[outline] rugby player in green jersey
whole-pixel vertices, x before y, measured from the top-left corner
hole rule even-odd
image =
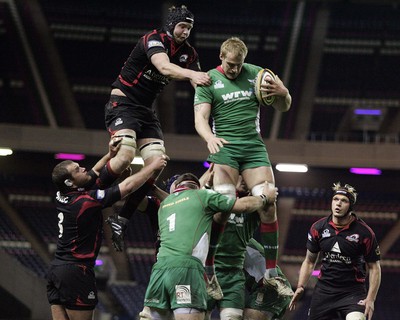
[[[221,46],[220,53],[221,65],[209,71],[212,82],[211,86],[197,86],[194,101],[195,127],[198,133],[206,142],[210,154],[207,160],[214,163],[214,190],[232,198],[236,198],[236,192],[235,188],[239,175],[242,175],[252,195],[261,195],[264,182],[268,181],[273,187],[275,183],[274,177],[267,151],[260,133],[259,124],[259,116],[260,106],[254,92],[254,80],[262,67],[244,62],[248,51],[244,42],[238,38],[234,37],[225,41]],[[261,222],[260,228],[261,242],[264,247],[266,262],[265,283],[274,284],[279,274],[276,267],[278,255],[278,227],[276,205],[274,204],[259,210]],[[272,106],[277,110],[282,112],[289,111],[291,104],[291,97],[289,91],[277,75],[274,80],[270,78],[266,87],[269,96],[275,96],[275,101]],[[211,116],[213,123],[212,130],[209,121]]]
[[[231,213],[226,224],[220,240],[216,249],[214,262],[216,277],[223,293],[222,299],[213,299],[209,298],[207,304],[208,316],[214,308],[218,308],[220,315],[220,319],[240,320],[247,314],[247,319],[253,319],[252,316],[257,316],[256,320],[267,320],[268,312],[273,312],[273,314],[280,314],[282,303],[285,302],[285,310],[293,294],[290,285],[277,267],[278,275],[273,284],[268,283],[264,285],[263,280],[264,274],[266,270],[265,254],[261,245],[262,255],[253,248],[255,241],[252,237],[255,231],[259,228],[260,222],[259,213],[257,211],[250,213]],[[239,181],[236,187],[237,197],[240,198],[248,195],[249,191],[241,176],[239,176]],[[248,284],[253,277],[257,280],[257,283],[252,283],[250,298],[258,298],[256,301],[245,301],[245,284]],[[273,309],[269,308],[271,301],[267,302],[261,299],[261,295],[269,298],[276,297],[276,308]]]
[[[206,283],[204,276],[204,266],[208,250],[212,221],[214,220],[224,225],[231,212],[253,212],[275,203],[277,194],[276,188],[270,188],[269,183],[264,183],[262,193],[258,196],[247,196],[239,199],[228,197],[212,190],[200,189],[200,183],[196,176],[189,174],[183,174],[176,179],[175,190],[160,205],[158,216],[160,235],[160,245],[156,262],[153,267],[149,283],[145,296],[144,305],[150,308],[150,318],[162,320],[170,319],[172,313],[176,320],[200,320],[204,319],[207,298]]]

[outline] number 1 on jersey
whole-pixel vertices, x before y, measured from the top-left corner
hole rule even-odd
[[[167,219],[169,223],[169,230],[170,232],[175,231],[175,230],[176,214],[174,213],[171,215],[170,215]]]

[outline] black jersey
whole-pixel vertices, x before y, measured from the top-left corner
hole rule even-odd
[[[114,186],[105,190],[98,190],[82,191],[77,190],[65,194],[57,193],[56,200],[56,208],[58,216],[58,222],[59,232],[56,252],[54,261],[51,263],[56,265],[61,264],[77,262],[93,266],[99,252],[103,236],[103,222],[102,209],[110,206],[122,198],[119,190],[119,186]]]
[[[150,57],[157,53],[163,52],[167,54],[171,62],[183,68],[199,71],[200,67],[198,55],[195,49],[186,41],[179,45],[162,29],[158,29],[147,33],[140,39],[125,62],[118,77],[111,86],[120,89],[133,103],[151,108],[153,103],[157,96],[169,82],[169,78],[161,74],[151,62]]]
[[[337,229],[332,221],[332,215],[315,222],[311,227],[308,235],[307,248],[310,251],[316,253],[321,251],[322,255],[322,266],[319,278],[318,284],[328,288],[350,289],[364,284],[366,277],[366,262],[375,262],[380,260],[380,253],[378,244],[373,230],[361,219],[354,215],[355,219],[347,226],[342,229]]]

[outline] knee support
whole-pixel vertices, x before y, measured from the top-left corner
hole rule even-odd
[[[358,311],[353,311],[355,312],[351,312],[347,314],[345,319],[348,320],[364,320],[366,319],[364,314],[363,313]]]
[[[242,320],[243,318],[243,310],[234,308],[224,308],[220,313],[220,320]]]
[[[114,138],[122,138],[121,143],[120,141],[121,145],[123,145],[131,147],[135,149],[137,148],[136,140],[136,136],[132,135],[126,135],[122,134],[120,135],[115,135],[111,137]]]
[[[257,184],[259,185],[255,185],[251,190],[251,194],[254,196],[261,196],[259,195],[263,194],[264,184]]]
[[[236,189],[234,185],[232,184],[222,184],[220,185],[216,185],[214,186],[214,190],[219,193],[227,196],[234,199],[236,198]]]
[[[152,142],[145,144],[139,148],[140,153],[143,159],[144,160],[145,160],[153,156],[160,156],[165,155],[165,148],[163,144],[163,142],[159,141],[154,141],[156,142]]]

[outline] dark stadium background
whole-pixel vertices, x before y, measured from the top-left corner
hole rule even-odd
[[[285,81],[293,98],[291,111],[278,115],[270,108],[263,108],[261,115],[262,134],[273,163],[300,163],[309,165],[308,173],[286,173],[275,171],[277,185],[280,191],[278,213],[280,225],[280,264],[294,286],[305,251],[306,229],[319,217],[329,213],[330,188],[336,180],[355,186],[359,194],[356,210],[375,231],[382,250],[382,283],[375,306],[374,319],[399,319],[400,247],[399,231],[400,194],[400,8],[397,1],[270,1],[254,0],[232,1],[180,1],[28,0],[0,0],[0,147],[12,147],[14,154],[0,158],[0,319],[50,319],[46,300],[44,275],[56,242],[57,221],[52,200],[54,192],[49,173],[57,162],[53,155],[62,152],[86,154],[82,164],[89,167],[106,151],[108,137],[104,129],[103,110],[113,81],[138,38],[148,30],[161,26],[166,9],[173,4],[186,4],[195,15],[195,26],[189,40],[198,50],[203,71],[218,66],[219,44],[229,36],[240,36],[249,46],[248,62],[271,68]],[[147,218],[137,214],[130,225],[127,240],[129,247],[125,255],[108,250],[109,239],[106,235],[97,271],[101,293],[96,319],[135,319],[142,306],[144,292],[153,261],[152,236]],[[156,106],[164,129],[167,152],[171,159],[159,182],[173,174],[189,171],[199,175],[205,170],[203,163],[207,155],[205,143],[196,135],[193,123],[193,91],[188,83],[171,83],[159,98]],[[314,280],[312,279],[298,311],[287,313],[286,319],[305,319]],[[350,167],[379,168],[382,175],[357,175],[349,172]],[[358,109],[379,111],[379,115],[356,115]]]

